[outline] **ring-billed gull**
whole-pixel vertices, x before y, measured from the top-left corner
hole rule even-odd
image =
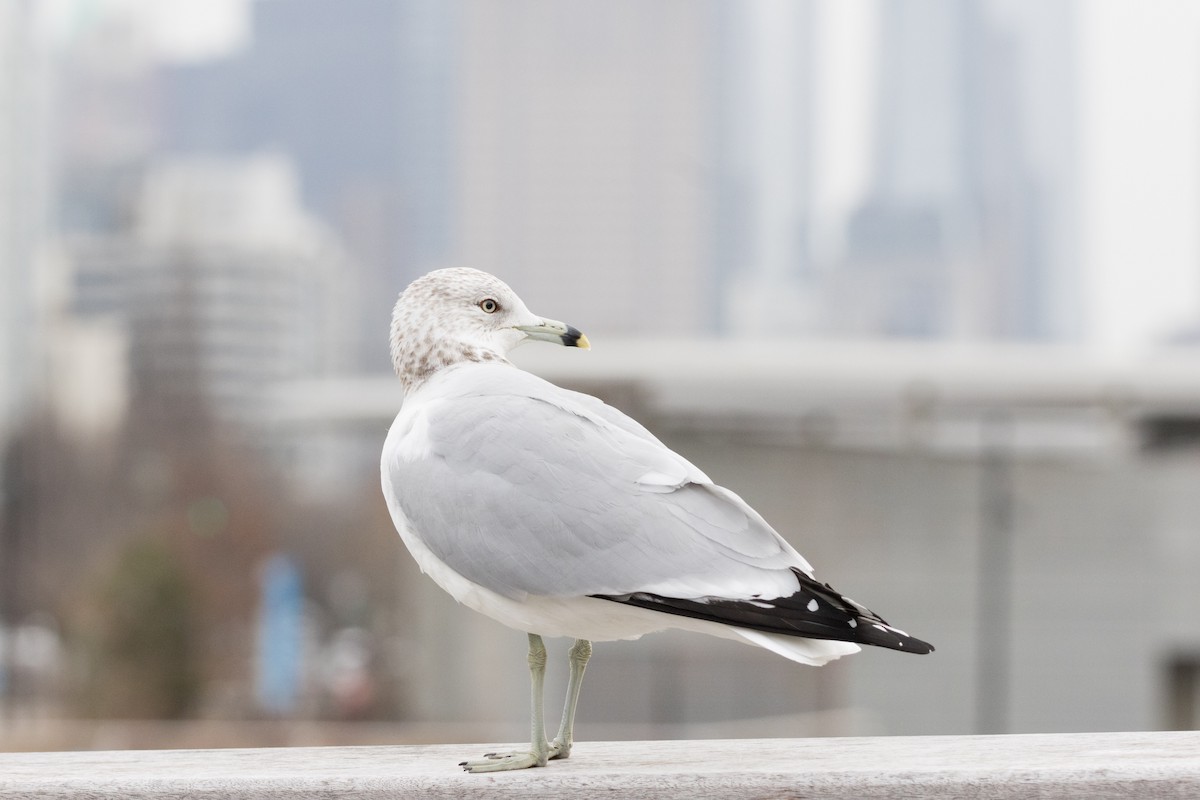
[[[469,772],[530,768],[570,754],[580,684],[595,640],[629,639],[667,628],[679,628],[755,644],[800,663],[820,665],[871,644],[912,653],[930,653],[932,646],[893,627],[871,611],[815,579],[810,564],[735,493],[720,486],[629,417],[593,397],[564,389],[511,365],[506,356],[513,347],[532,339],[588,349],[588,338],[572,326],[534,315],[507,285],[494,276],[467,268],[437,270],[413,282],[398,298],[391,325],[391,356],[404,390],[403,404],[388,434],[381,458],[383,492],[396,527],[421,569],[462,604],[528,634],[532,692],[532,738],[530,750],[462,763]],[[566,704],[557,738],[548,742],[543,722],[542,689],[546,658],[542,635],[573,637]]]

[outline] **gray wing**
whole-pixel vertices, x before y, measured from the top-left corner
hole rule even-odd
[[[420,459],[386,458],[385,465],[399,504],[423,542],[444,562],[467,579],[511,598],[527,595],[566,596],[652,592],[678,597],[775,597],[796,591],[797,583],[792,567],[811,573],[809,565],[738,496],[710,482],[705,475],[626,416],[594,399],[537,380],[537,391],[505,394],[484,393],[439,399],[429,404],[423,431],[428,440]]]

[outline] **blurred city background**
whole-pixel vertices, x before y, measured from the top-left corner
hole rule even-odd
[[[1200,727],[1200,7],[1182,0],[860,0],[4,0],[0,15],[0,749],[508,740],[527,736],[525,637],[457,606],[416,570],[390,524],[379,489],[378,452],[402,397],[390,370],[385,337],[394,297],[413,278],[438,266],[469,265],[503,276],[536,311],[586,330],[595,350],[522,349],[520,364],[615,403],[758,508],[833,584],[939,648],[926,658],[875,650],[814,670],[735,643],[670,633],[597,647],[580,705],[579,738],[964,733]],[[555,709],[565,676],[565,646],[554,642],[546,706]]]

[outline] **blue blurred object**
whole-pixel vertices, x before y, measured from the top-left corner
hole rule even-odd
[[[259,704],[266,712],[284,716],[294,711],[297,705],[303,666],[302,633],[303,583],[301,573],[291,558],[283,554],[276,554],[268,560],[262,575],[262,600],[259,620],[256,688]]]

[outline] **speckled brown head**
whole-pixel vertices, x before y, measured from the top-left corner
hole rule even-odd
[[[415,280],[401,293],[393,312],[390,341],[393,366],[407,394],[441,369],[464,362],[505,361],[509,351],[526,340],[535,339],[588,349],[588,339],[574,327],[533,314],[509,286],[491,274],[468,268],[449,268],[435,271]]]

